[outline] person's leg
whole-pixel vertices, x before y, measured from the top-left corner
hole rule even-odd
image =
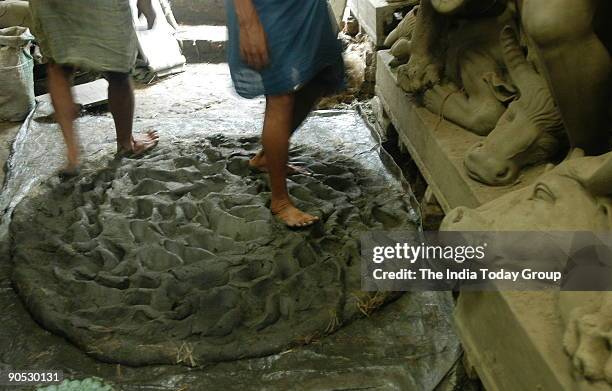
[[[323,95],[326,87],[315,79],[294,94],[293,112],[291,130],[291,135],[301,126]],[[264,152],[265,148],[264,148],[255,155],[250,161],[250,165],[264,171],[266,171],[267,160]],[[287,174],[304,173],[308,173],[304,170],[289,164],[287,164]]]
[[[106,76],[109,83],[108,93],[109,107],[115,123],[117,138],[117,146],[119,152],[130,152],[136,154],[141,154],[157,145],[159,137],[156,132],[149,132],[145,135],[133,136],[132,130],[133,128],[134,106],[134,95],[132,83],[129,74],[110,72]]]
[[[326,86],[322,84],[316,79],[309,83],[303,88],[296,92],[292,127],[292,134],[300,127],[321,99],[323,97]]]
[[[292,93],[286,95],[266,96],[266,108],[262,138],[263,147],[266,152],[266,165],[270,176],[271,192],[271,212],[291,227],[309,226],[319,219],[301,211],[294,206],[289,196],[286,182],[289,142],[294,122],[295,97]]]
[[[50,62],[48,65],[48,86],[55,112],[55,117],[62,130],[67,149],[67,165],[64,171],[68,173],[76,171],[79,164],[79,152],[78,139],[74,127],[74,120],[76,116],[76,109],[71,90],[71,79],[72,71],[70,68]]]

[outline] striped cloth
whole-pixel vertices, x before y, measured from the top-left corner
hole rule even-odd
[[[344,71],[341,45],[337,38],[337,29],[326,0],[253,0],[254,4],[267,36],[270,61],[269,66],[260,71],[254,71],[240,57],[239,28],[233,0],[226,0],[229,36],[228,51],[228,60],[235,88],[238,94],[246,98],[252,98],[262,95],[277,95],[296,91],[314,78],[327,84],[330,93],[335,92],[344,86]]]
[[[30,4],[33,20],[34,33],[44,55],[59,64],[76,66],[82,69],[103,72],[118,72],[127,73],[131,71],[134,65],[138,49],[132,14],[129,0],[30,0]]]

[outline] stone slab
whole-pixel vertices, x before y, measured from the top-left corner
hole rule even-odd
[[[403,1],[388,2],[384,0],[349,0],[349,8],[352,14],[356,17],[365,33],[369,36],[378,47],[382,47],[385,39],[390,32],[395,27],[394,22],[393,14],[398,11],[404,9],[408,9],[418,3],[413,0]]]
[[[390,67],[389,63],[393,58],[387,50],[378,51],[377,82],[377,94],[397,131],[401,142],[406,147],[446,213],[460,205],[473,208],[527,185],[535,180],[543,171],[543,167],[528,168],[514,185],[501,187],[486,186],[469,178],[463,167],[463,158],[468,149],[482,138],[440,118],[418,104],[414,97],[406,93],[398,86],[395,70]]]
[[[187,25],[181,25],[175,36],[181,41],[182,47],[182,51],[188,63],[219,63],[226,62],[227,30],[226,26],[204,25],[199,25],[195,26]]]

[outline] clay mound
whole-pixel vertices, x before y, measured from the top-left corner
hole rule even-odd
[[[273,219],[269,213],[266,176],[250,174],[247,164],[257,145],[255,138],[235,140],[217,136],[196,142],[175,144],[137,160],[119,159],[94,170],[93,165],[80,176],[64,184],[53,178],[38,188],[16,208],[11,228],[14,284],[31,315],[46,328],[65,337],[99,360],[134,365],[172,363],[191,365],[271,354],[329,333],[356,316],[381,304],[385,299],[360,292],[359,234],[372,229],[414,229],[403,195],[351,159],[302,147],[298,155],[315,173],[314,177],[294,176],[289,187],[299,206],[322,216],[323,223],[306,231],[291,231]]]

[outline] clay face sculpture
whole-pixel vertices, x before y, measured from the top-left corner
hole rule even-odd
[[[546,173],[532,185],[508,194],[476,209],[458,208],[447,215],[442,225],[441,230],[464,231],[552,231],[556,230],[581,231],[609,231],[612,227],[612,153],[596,157],[582,157],[583,153],[578,150],[573,153],[574,158],[570,158]],[[559,310],[567,325],[563,343],[578,373],[590,380],[604,380],[612,384],[611,352],[612,294],[599,292],[586,293],[578,292],[564,292],[559,295]]]
[[[606,196],[594,197],[593,192],[598,183],[587,182],[585,178],[603,165],[605,159],[612,159],[612,154],[597,157],[585,157],[567,160],[543,175],[530,186],[507,194],[475,210],[460,207],[448,214],[443,223],[443,230],[512,230],[521,231],[559,229],[581,231],[606,231],[612,229],[612,208],[612,199]],[[612,170],[610,170],[610,183],[612,186]]]
[[[506,111],[501,117],[495,128],[484,141],[473,146],[465,157],[465,166],[469,175],[474,179],[489,185],[507,185],[516,180],[522,167],[549,161],[560,153],[566,151],[567,141],[562,119],[553,99],[547,84],[543,77],[539,75],[527,61],[519,45],[514,32],[509,26],[502,31],[501,38],[506,65],[513,81],[518,88],[520,97],[511,103]]]

